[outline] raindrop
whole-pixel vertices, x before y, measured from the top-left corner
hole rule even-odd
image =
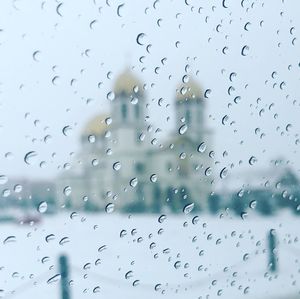
[[[120,234],[120,238],[122,238],[126,236],[127,235],[127,231],[123,229],[124,230],[121,230]]]
[[[138,102],[138,98],[134,97],[130,100],[131,104],[136,105]]]
[[[227,121],[228,123],[229,117],[230,116],[226,115],[224,116],[223,116],[222,120],[222,124],[225,125],[226,125]]]
[[[48,244],[49,242],[54,240],[55,239],[55,235],[54,234],[50,234],[46,236],[45,239]]]
[[[101,252],[107,249],[107,246],[105,245],[103,245],[98,248],[98,252]]]
[[[253,156],[251,156],[249,160],[249,164],[252,166],[253,165],[257,162],[257,158]]]
[[[35,51],[32,55],[34,61],[39,62],[40,61],[40,57],[41,53],[38,49],[37,51]]]
[[[66,186],[63,191],[63,192],[65,196],[69,196],[71,194],[72,190],[70,186]]]
[[[45,213],[47,210],[48,206],[46,201],[42,201],[38,206],[38,212],[43,213]]]
[[[16,237],[14,236],[8,236],[3,242],[3,244],[8,244],[9,243],[16,242]]]
[[[133,287],[134,287],[139,285],[140,281],[138,280],[136,280],[132,283]]]
[[[93,290],[93,293],[99,293],[100,291],[100,286],[96,286]]]
[[[247,252],[245,255],[244,253],[243,260],[243,261],[247,261],[249,258],[250,256]]]
[[[204,153],[206,149],[206,143],[205,142],[201,142],[198,147],[197,150],[199,153]]]
[[[227,4],[226,6],[226,1],[228,0],[222,0],[222,5],[224,8],[228,8]]]
[[[255,209],[257,205],[257,201],[256,200],[252,200],[249,204],[249,206],[251,209]]]
[[[4,175],[0,175],[0,185],[2,185],[6,184],[8,180],[7,176]]]
[[[61,10],[61,6],[62,8],[63,3],[62,3],[58,4],[58,6],[56,7],[56,11],[58,15],[62,17]]]
[[[106,213],[110,214],[111,213],[113,212],[115,208],[115,204],[113,203],[108,203],[105,208]]]
[[[11,193],[12,192],[8,189],[4,189],[2,192],[2,196],[4,197],[8,197]]]
[[[94,21],[91,21],[89,27],[91,28],[89,29],[94,29],[95,26],[97,22],[97,20],[92,20]]]
[[[247,56],[249,52],[249,47],[250,46],[246,45],[242,48],[241,53],[242,56]]]
[[[113,168],[115,171],[119,171],[121,168],[121,163],[118,161],[113,164]]]
[[[174,264],[174,268],[177,269],[179,269],[181,266],[181,262],[180,261],[176,261]]]
[[[190,203],[184,206],[183,211],[185,214],[189,214],[194,208],[194,203]]]
[[[154,183],[157,181],[157,175],[156,174],[152,174],[150,177],[150,181]]]
[[[43,264],[49,261],[50,259],[50,257],[46,256],[42,258],[41,261]]]
[[[129,271],[125,274],[125,278],[128,279],[132,278],[133,276],[133,271]]]
[[[146,41],[145,40],[146,38],[146,34],[145,33],[141,33],[137,35],[136,42],[140,45],[144,45]]]
[[[249,29],[251,24],[252,23],[248,22],[244,25],[244,30],[249,31]]]
[[[211,93],[211,89],[207,89],[204,93],[204,97],[206,98],[210,98],[209,97]]]
[[[120,17],[124,16],[122,14],[124,5],[125,6],[124,2],[123,4],[120,4],[117,8],[117,15]]]
[[[212,169],[213,168],[210,167],[206,168],[206,169],[204,173],[205,173],[205,176],[210,176],[212,173]]]
[[[242,212],[241,215],[240,215],[243,220],[245,220],[248,215],[248,213],[246,212]]]
[[[31,151],[29,152],[25,155],[24,160],[26,164],[30,165],[34,164],[35,160],[36,162],[37,157],[37,153],[35,151]]]
[[[228,170],[225,166],[220,172],[220,178],[223,179],[227,177],[228,173]]]
[[[52,79],[52,83],[53,85],[57,85],[59,82],[59,76],[54,76]]]
[[[48,284],[54,283],[59,281],[61,279],[61,275],[59,274],[57,274],[55,275],[49,279],[47,281]]]
[[[163,214],[158,218],[158,222],[161,223],[162,223],[166,220],[167,216]]]
[[[63,127],[62,131],[65,137],[66,136],[70,136],[72,132],[72,127],[68,125],[64,127]]]
[[[59,245],[63,245],[70,242],[70,241],[69,237],[64,237],[59,241]]]
[[[112,91],[110,91],[107,95],[107,99],[111,101],[113,101],[115,98],[115,93]]]
[[[134,179],[131,179],[129,184],[130,184],[131,187],[136,187],[138,183],[138,179],[136,178],[132,178]]]
[[[23,188],[22,185],[18,184],[14,186],[14,190],[16,193],[20,193],[21,192]]]
[[[195,225],[199,222],[199,216],[194,216],[192,220],[192,224]]]
[[[184,132],[185,134],[188,128],[186,124],[185,124],[181,126],[178,131],[181,136],[182,134],[183,136]]]
[[[156,290],[154,291],[159,291],[160,290],[162,285],[160,284],[156,284],[154,288]]]

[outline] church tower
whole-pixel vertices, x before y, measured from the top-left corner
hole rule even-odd
[[[179,130],[184,126],[185,136],[189,138],[195,142],[200,142],[203,136],[205,130],[204,125],[205,125],[204,114],[204,108],[205,110],[204,102],[202,96],[202,89],[191,78],[188,83],[184,83],[179,86],[176,93],[176,129]]]

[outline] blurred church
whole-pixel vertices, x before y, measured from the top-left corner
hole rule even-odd
[[[201,209],[206,208],[208,198],[211,193],[211,183],[213,179],[212,158],[212,134],[205,126],[205,104],[201,88],[191,79],[187,82],[179,85],[174,96],[175,120],[175,127],[172,133],[160,143],[154,138],[155,130],[149,122],[150,117],[147,113],[148,106],[144,86],[129,68],[117,78],[110,96],[110,110],[107,115],[98,115],[87,123],[81,134],[81,150],[75,157],[71,168],[57,178],[57,195],[60,205],[71,209],[102,210],[114,207],[119,211],[146,212],[159,212],[164,211],[177,212],[190,203],[194,203],[194,209]]]

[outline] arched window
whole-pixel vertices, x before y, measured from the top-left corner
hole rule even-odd
[[[123,105],[122,103],[121,109],[122,115],[122,119],[125,120],[127,119],[127,111],[128,113],[127,109],[127,105],[124,103]]]
[[[138,104],[136,105],[135,106],[135,115],[136,119],[138,119],[140,115],[140,108]]]
[[[191,112],[188,108],[186,111],[185,120],[186,124],[189,125],[190,125],[191,121]]]

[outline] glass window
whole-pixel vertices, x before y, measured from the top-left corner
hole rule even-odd
[[[126,104],[122,104],[121,108],[122,114],[122,119],[125,120],[127,119],[127,115],[128,111],[127,113],[128,109],[127,111],[127,105]]]
[[[0,232],[0,298],[80,299],[85,298],[240,299],[300,299],[300,229],[300,100],[299,91],[300,69],[300,1],[222,0],[147,1],[143,0],[42,1],[2,0],[0,4]]]

